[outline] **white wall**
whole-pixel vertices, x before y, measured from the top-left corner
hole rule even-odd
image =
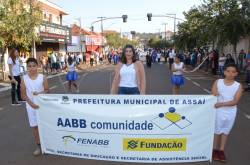
[[[249,48],[249,44],[250,44],[249,38],[242,38],[237,45],[237,56],[242,49],[247,53]],[[226,54],[230,53],[233,54],[234,54],[233,45],[229,45],[231,44],[228,45],[223,48],[223,52]]]

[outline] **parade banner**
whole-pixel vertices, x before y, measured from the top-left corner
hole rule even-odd
[[[216,103],[216,97],[208,95],[110,95],[73,95],[48,94],[36,96],[35,102],[39,105],[38,113],[38,122],[42,151],[43,153],[74,157],[90,159],[129,162],[160,163],[173,163],[186,162],[211,161],[212,151],[215,116],[214,104]]]

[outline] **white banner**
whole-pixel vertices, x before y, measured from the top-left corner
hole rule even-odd
[[[41,107],[38,110],[38,120],[41,143],[43,153],[91,159],[116,161],[131,162],[145,162],[156,163],[211,161],[212,152],[215,115],[214,105],[216,101],[216,97],[207,95],[181,95],[177,96],[171,95],[146,95],[144,96],[136,95],[66,95],[48,94],[50,95],[41,95],[36,98],[36,103]]]

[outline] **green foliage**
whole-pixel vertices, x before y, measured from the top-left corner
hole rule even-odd
[[[42,19],[42,15],[38,5],[32,0],[26,1],[28,0],[0,0],[0,47],[17,47],[25,49],[29,49],[30,45],[32,44],[33,40],[38,41],[39,39],[35,31],[35,27],[38,27]]]
[[[250,34],[250,0],[204,0],[204,3],[198,7],[191,8],[187,13],[184,13],[186,21],[178,25],[178,33],[175,39],[176,45],[181,48],[186,48],[191,49],[191,48],[203,46],[212,43],[217,42],[217,46],[220,48],[229,43],[235,46],[235,50],[237,44],[241,37],[245,37]]]
[[[148,46],[152,48],[159,48],[163,49],[164,48],[168,48],[172,46],[172,43],[168,41],[163,40],[165,39],[154,38],[150,38],[148,41]]]
[[[127,44],[130,44],[134,46],[137,46],[138,45],[138,41],[134,40],[130,40],[125,38],[121,38],[119,34],[117,33],[108,33],[107,35],[106,33],[107,45],[108,45],[113,48],[116,49],[121,48],[119,47],[123,47]]]

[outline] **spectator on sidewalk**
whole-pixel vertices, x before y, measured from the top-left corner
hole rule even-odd
[[[43,73],[44,75],[46,71],[47,75],[48,73],[48,59],[45,54],[43,55],[42,56],[41,60]]]
[[[20,87],[21,83],[21,78],[20,73],[21,75],[20,68],[20,62],[19,53],[17,49],[13,49],[10,51],[10,55],[7,62],[9,67],[9,76],[8,76],[11,82],[11,87],[12,87],[11,91],[11,95],[12,101],[11,105],[15,106],[20,105],[20,102],[24,100],[21,99]]]
[[[220,76],[223,77],[224,77],[224,68],[226,60],[226,57],[224,53],[223,52],[221,57],[219,57],[219,66]]]
[[[109,51],[107,57],[108,55],[108,61],[110,65],[112,62],[112,55],[111,51]]]
[[[217,51],[215,50],[213,50],[212,66],[212,73],[213,75],[217,75],[218,63],[219,55]]]
[[[231,64],[236,64],[234,59],[233,59],[231,54],[230,53],[226,55],[226,57],[225,66]]]
[[[172,67],[173,62],[174,64],[174,59],[176,55],[175,50],[174,51],[171,47],[169,55],[169,68],[171,71]]]
[[[94,54],[94,52],[92,52],[90,58],[90,66],[93,66],[95,57]]]
[[[65,55],[61,53],[59,54],[60,56],[60,70],[61,68],[62,72],[65,67]]]
[[[157,59],[158,63],[160,63],[161,57],[161,51],[159,49],[157,52]]]
[[[100,52],[99,60],[101,65],[103,65],[103,54],[104,53]]]
[[[51,55],[51,59],[52,71],[51,70],[52,74],[54,74],[56,73],[57,65],[57,61],[55,53],[52,51]]]
[[[238,66],[241,72],[243,69],[244,61],[246,58],[246,54],[243,49],[242,49],[239,54],[238,59],[238,65],[240,66]]]
[[[247,86],[246,91],[250,91],[250,50],[249,50],[247,55],[246,58],[246,80]]]
[[[21,73],[24,74],[26,73],[27,67],[27,63],[26,65],[27,58],[26,53],[22,53],[20,57],[20,62],[21,60],[20,67],[22,68]]]

